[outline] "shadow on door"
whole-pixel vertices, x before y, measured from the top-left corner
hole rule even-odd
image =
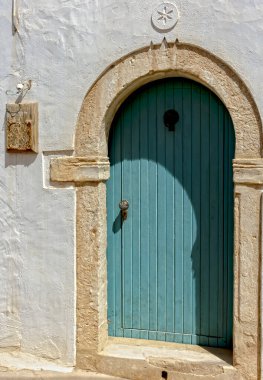
[[[232,347],[233,283],[233,193],[232,164],[235,142],[233,125],[229,113],[217,96],[200,84],[184,78],[169,78],[150,83],[137,91],[126,100],[115,117],[109,141],[109,154],[111,165],[111,176],[107,184],[108,238],[108,303],[109,335],[159,340],[218,347]],[[125,198],[129,201],[128,217],[126,221],[122,221],[118,203]],[[174,131],[168,126],[164,116],[171,110],[175,111],[178,115]]]

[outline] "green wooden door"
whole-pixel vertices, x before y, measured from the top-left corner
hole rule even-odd
[[[202,85],[184,78],[170,78],[153,82],[141,88],[126,100],[117,114],[113,123],[109,143],[109,154],[111,166],[111,175],[107,185],[108,246],[107,250],[108,270],[108,306],[109,334],[113,336],[139,338],[222,347],[229,347],[232,343],[233,265],[233,196],[232,163],[235,142],[233,126],[229,113],[218,97]],[[174,110],[178,113],[179,119],[173,131],[164,124],[166,110]],[[129,200],[128,218],[122,221],[119,205],[120,200]]]

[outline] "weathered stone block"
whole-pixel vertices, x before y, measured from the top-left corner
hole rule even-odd
[[[51,159],[50,168],[50,175],[51,181],[70,182],[76,182],[80,183],[85,182],[98,182],[107,180],[109,177],[109,161],[107,157],[61,157]]]
[[[26,103],[24,104],[7,104],[6,109],[6,145],[7,151],[12,152],[24,152],[29,151],[38,152],[38,103]]]

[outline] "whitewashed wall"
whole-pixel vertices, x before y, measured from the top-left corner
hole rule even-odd
[[[160,34],[152,28],[150,20],[152,9],[162,1],[139,0],[18,0],[19,12],[19,33],[12,35],[11,16],[11,0],[0,0],[0,113],[2,130],[0,141],[0,349],[7,347],[51,359],[58,359],[65,365],[74,365],[75,345],[75,197],[73,188],[52,188],[49,183],[47,170],[50,156],[55,154],[71,154],[75,125],[82,101],[88,89],[102,71],[115,60],[136,49],[155,43],[160,43],[165,35],[169,41],[178,40],[198,45],[221,57],[237,71],[250,89],[262,115],[263,109],[263,0],[175,0],[180,12],[180,19],[174,30],[168,34]],[[17,98],[9,93],[16,90],[16,84],[27,79],[33,80],[33,87],[24,100],[33,100],[39,102],[40,118],[39,126],[40,138],[40,150],[38,155],[12,154],[5,153],[5,135],[4,130],[5,104]]]

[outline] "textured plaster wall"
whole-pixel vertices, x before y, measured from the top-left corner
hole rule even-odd
[[[198,45],[222,58],[239,73],[252,93],[262,116],[263,112],[263,0],[175,0],[181,17],[174,30],[167,34],[160,34],[152,28],[150,20],[152,9],[159,3],[151,0],[18,0],[19,14],[19,33],[12,37],[10,0],[0,0],[0,46],[1,50],[0,69],[0,113],[2,132],[0,139],[0,235],[0,349],[8,347],[52,359],[58,359],[64,364],[74,364],[75,348],[75,192],[70,186],[62,188],[50,185],[48,170],[50,156],[71,154],[76,121],[85,93],[103,70],[114,61],[134,50],[155,43],[160,43],[165,35],[169,42],[177,38],[181,41]],[[9,91],[15,91],[17,82],[30,78],[34,85],[24,100],[39,101],[39,154],[5,154],[4,122],[6,103],[17,99]]]

